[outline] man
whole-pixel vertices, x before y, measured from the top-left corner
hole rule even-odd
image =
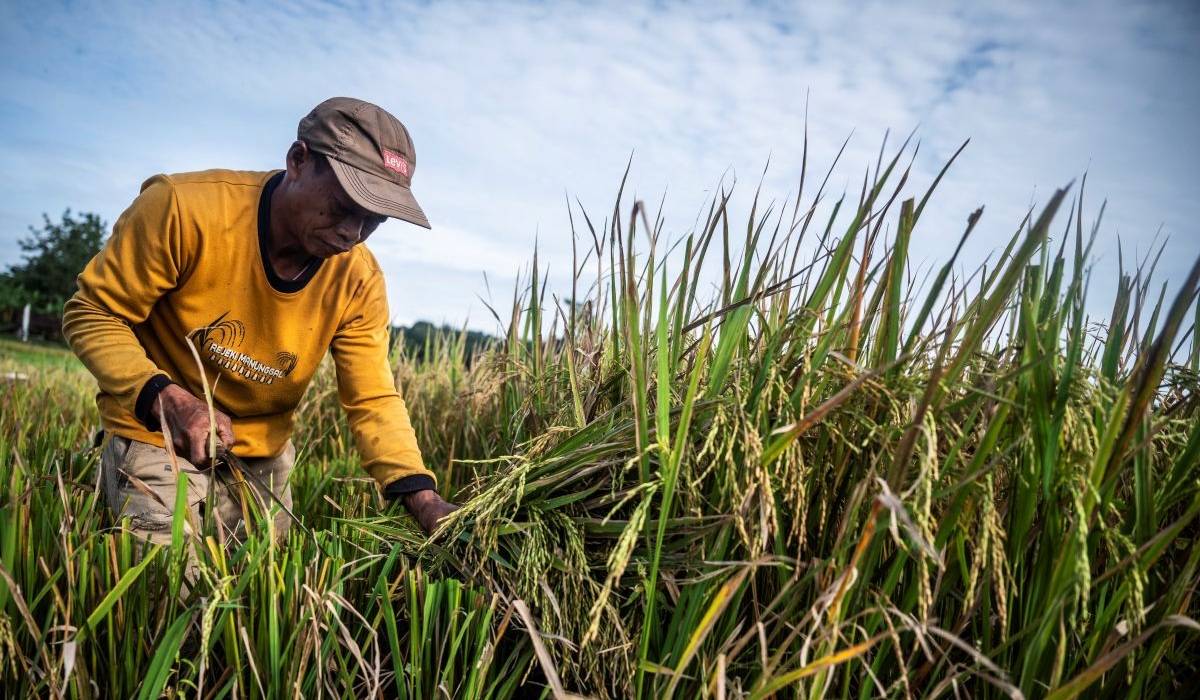
[[[179,471],[188,474],[188,504],[197,522],[206,512],[228,531],[242,529],[241,482],[251,487],[260,505],[291,504],[288,480],[296,453],[291,442],[295,411],[323,357],[330,351],[336,367],[339,400],[347,414],[364,468],[387,496],[401,499],[427,533],[457,507],[438,496],[434,476],[424,465],[411,424],[388,362],[390,322],[382,272],[363,243],[386,218],[393,217],[427,228],[431,226],[410,191],[416,155],[408,132],[397,119],[376,105],[350,98],[333,98],[318,105],[302,120],[281,172],[242,172],[219,170],[151,177],[115,225],[112,237],[78,277],[78,291],[65,307],[63,330],[72,348],[96,378],[100,389],[97,401],[107,442],[101,456],[102,484],[111,509],[143,537],[157,543],[169,543]],[[227,449],[243,461],[247,479],[217,457]],[[276,524],[287,527],[287,514],[277,511]],[[175,460],[167,453],[165,434],[174,448]],[[205,402],[206,386],[214,411]]]

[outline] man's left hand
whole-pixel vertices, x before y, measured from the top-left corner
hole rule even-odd
[[[432,489],[426,489],[405,494],[403,498],[404,504],[427,534],[432,534],[444,518],[454,511],[458,510],[458,506],[446,501]]]

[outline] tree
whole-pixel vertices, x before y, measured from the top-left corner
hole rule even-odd
[[[97,214],[85,212],[73,217],[69,208],[63,214],[61,223],[52,223],[47,215],[43,214],[44,226],[39,230],[29,226],[31,236],[19,241],[25,262],[11,266],[6,274],[6,286],[20,290],[26,303],[33,303],[41,310],[60,311],[62,305],[76,290],[76,277],[102,246],[106,235],[107,225]]]

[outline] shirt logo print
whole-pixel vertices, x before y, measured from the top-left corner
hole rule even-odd
[[[245,325],[241,321],[225,318],[230,313],[226,311],[211,323],[192,332],[190,340],[202,355],[207,355],[208,362],[219,368],[258,383],[269,385],[275,380],[288,377],[298,364],[298,355],[284,350],[276,353],[273,364],[265,363],[237,350],[246,337]]]

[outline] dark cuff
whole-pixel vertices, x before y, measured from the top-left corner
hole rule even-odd
[[[166,374],[160,374],[153,377],[145,383],[139,394],[135,404],[135,417],[144,424],[149,431],[156,432],[162,428],[155,407],[158,396],[165,387],[174,383]]]
[[[436,490],[436,482],[432,477],[422,474],[418,474],[398,479],[387,486],[384,491],[384,495],[392,500],[413,492],[424,490]]]

